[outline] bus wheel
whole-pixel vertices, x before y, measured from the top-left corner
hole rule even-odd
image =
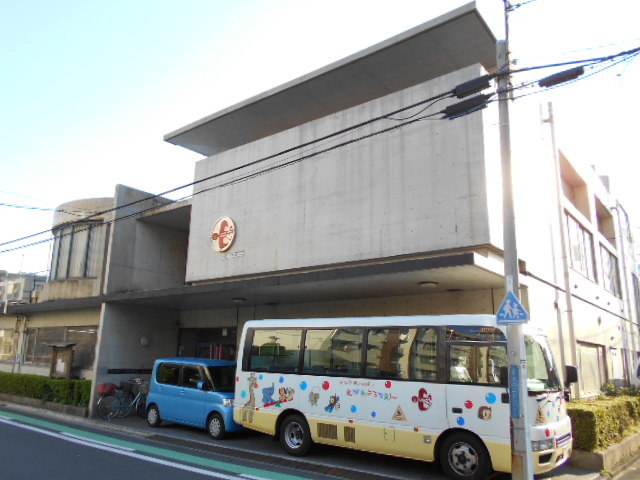
[[[282,423],[280,431],[280,442],[285,450],[291,455],[298,456],[304,456],[309,450],[312,444],[311,436],[309,427],[305,419],[301,415],[294,414],[286,417]]]
[[[444,441],[439,450],[439,463],[445,474],[450,478],[456,480],[484,480],[492,471],[491,461],[488,453],[482,442],[475,437],[466,433],[460,432],[449,435]]]

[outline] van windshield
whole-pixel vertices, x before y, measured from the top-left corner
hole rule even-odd
[[[233,392],[235,387],[235,366],[211,366],[207,367],[214,386],[214,390],[224,392]]]

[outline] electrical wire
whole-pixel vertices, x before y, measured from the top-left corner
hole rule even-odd
[[[436,101],[452,95],[453,90],[448,91],[381,115],[315,139],[258,159],[243,165],[229,169],[222,173],[229,174],[266,161],[294,151],[332,138],[381,120],[385,120],[389,116],[395,115],[430,102]],[[217,177],[218,174],[212,176],[206,177],[187,184],[182,185],[160,193],[147,196],[132,202],[94,213],[84,218],[86,220],[100,216],[145,202],[190,187]],[[50,230],[46,230],[9,241],[0,243],[0,247],[7,245],[50,233]],[[3,254],[6,250],[0,250]]]
[[[87,220],[139,204],[222,176],[227,175],[301,149],[328,141],[381,120],[388,120],[404,122],[392,127],[339,144],[335,146],[288,161],[251,174],[242,179],[237,179],[221,186],[225,186],[234,182],[243,181],[298,162],[366,138],[398,128],[417,121],[432,119],[436,115],[445,113],[443,111],[415,118],[419,115],[440,101],[446,98],[452,98],[454,89],[440,94],[340,130],[253,161],[172,189],[156,194],[149,195],[138,200],[97,212],[83,218]],[[592,73],[589,77],[617,64],[635,58],[640,52],[640,46],[633,49],[607,56],[587,59],[535,66],[498,73],[493,76],[507,75],[542,69],[569,65],[584,64],[588,67],[620,57],[625,57],[604,68]],[[50,233],[50,229],[9,241],[0,243],[0,247]],[[167,203],[148,208],[122,217],[118,217],[105,223],[110,223],[162,207]],[[425,104],[429,104],[414,114],[403,118],[396,118],[392,116]],[[51,241],[52,237],[44,240],[9,249],[0,250],[0,254]],[[487,104],[498,100],[491,99],[484,104],[450,118],[458,118],[484,108]],[[509,91],[515,91],[532,85],[538,81],[532,81],[515,87],[510,87]],[[183,200],[212,189],[208,188],[194,193],[183,198]],[[540,92],[533,92],[516,98],[520,98]],[[571,82],[565,83],[572,83],[586,77],[581,77]]]

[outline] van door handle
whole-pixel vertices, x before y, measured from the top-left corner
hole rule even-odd
[[[463,413],[463,409],[461,408],[452,408],[452,413],[459,413],[457,414]]]

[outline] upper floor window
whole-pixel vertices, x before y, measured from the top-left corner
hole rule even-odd
[[[54,230],[54,242],[51,267],[51,280],[57,280],[71,278],[94,278],[98,275],[102,257],[105,234],[105,226],[100,222],[83,222],[64,226]]]
[[[594,247],[592,234],[587,230],[572,216],[567,214],[566,216],[567,222],[571,266],[573,268],[592,280],[596,280],[594,264]]]
[[[611,292],[617,296],[620,296],[620,284],[617,258],[606,248],[601,243],[600,247],[600,251],[602,266],[603,285],[605,289]]]

